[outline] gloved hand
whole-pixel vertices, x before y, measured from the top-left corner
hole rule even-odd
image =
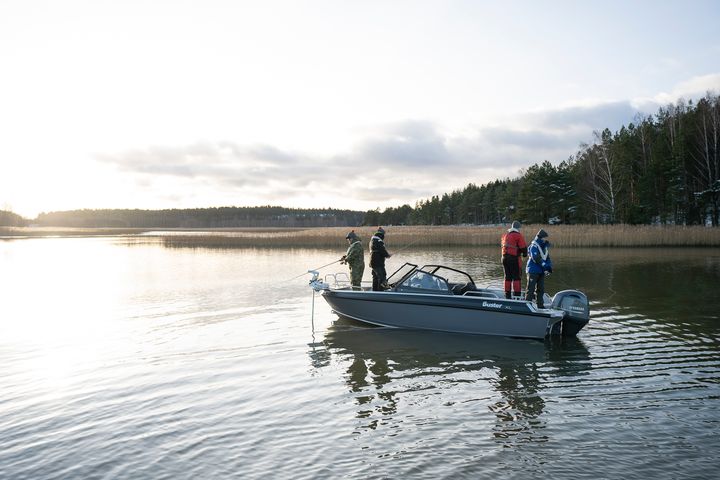
[[[554,272],[553,271],[552,267],[548,267],[550,268],[547,268],[547,271],[550,273]]]
[[[545,271],[544,273],[546,277],[551,275],[551,271],[547,270],[549,271]]]
[[[346,262],[346,255],[343,255],[340,260],[340,263],[343,264]]]

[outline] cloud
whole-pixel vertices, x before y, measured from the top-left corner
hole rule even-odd
[[[369,187],[354,189],[353,192],[356,197],[361,200],[372,201],[381,198],[385,199],[389,198],[402,199],[414,199],[429,195],[426,189],[404,188],[398,188],[390,186],[376,187]]]
[[[518,115],[498,125],[479,127],[460,134],[446,130],[441,124],[425,120],[409,120],[378,125],[362,132],[362,136],[344,150],[325,155],[284,149],[270,144],[243,144],[227,140],[215,142],[200,142],[183,146],[154,146],[122,152],[96,155],[97,159],[139,180],[163,178],[193,192],[196,198],[202,199],[204,194],[220,195],[236,204],[273,204],[307,206],[328,198],[339,199],[333,206],[345,208],[373,208],[380,205],[395,206],[462,188],[469,183],[481,184],[497,179],[517,176],[522,168],[547,160],[556,163],[566,159],[578,150],[581,143],[593,141],[593,131],[608,128],[615,130],[631,122],[640,114],[656,113],[662,94],[653,99],[598,102]],[[672,91],[674,96],[684,92],[698,92],[700,96],[711,87],[720,85],[720,73],[694,78],[680,84]]]
[[[121,172],[142,175],[178,177],[188,179],[201,179],[236,186],[264,184],[279,170],[299,165],[303,158],[267,145],[242,146],[231,142],[224,141],[215,143],[207,142],[175,147],[153,146],[143,149],[136,149],[114,154],[96,154],[95,158],[101,162],[115,166]]]
[[[489,128],[482,131],[483,136],[491,146],[514,146],[520,148],[539,148],[544,149],[565,148],[572,147],[574,142],[561,132],[555,131],[550,132],[536,129],[530,130],[521,130],[506,128]]]
[[[669,92],[661,92],[652,97],[643,97],[632,100],[632,105],[646,113],[655,113],[658,108],[676,102],[680,99],[692,99],[696,100],[703,96],[708,92],[712,92],[716,93],[720,92],[720,73],[713,73],[711,74],[696,76],[691,78],[678,84]]]
[[[617,101],[611,102],[597,103],[593,105],[575,106],[538,113],[531,115],[533,123],[540,125],[544,128],[559,131],[566,131],[570,129],[600,129],[609,128],[613,129],[628,123],[638,113],[638,109],[632,106],[630,101]]]
[[[431,167],[451,160],[451,154],[448,150],[447,140],[439,131],[434,122],[410,120],[379,126],[353,148],[352,156],[376,167]]]
[[[598,101],[582,105],[577,105],[529,114],[526,120],[537,127],[540,131],[526,133],[515,138],[506,137],[505,140],[512,143],[522,143],[524,139],[530,142],[550,146],[554,137],[557,141],[557,146],[561,147],[569,136],[584,136],[589,142],[592,131],[606,129],[615,130],[633,121],[639,115],[651,115],[657,113],[659,108],[683,99],[697,99],[703,96],[709,91],[720,92],[720,72],[691,78],[678,84],[669,92],[662,92],[650,98],[643,97],[618,101]],[[543,134],[547,135],[544,139]]]
[[[668,94],[661,93],[655,98],[659,101],[666,103],[673,102],[682,97],[687,98],[693,98],[702,96],[709,91],[720,92],[720,73],[706,75],[693,77],[685,81],[680,83]]]
[[[353,199],[363,205],[413,203],[419,199],[462,187],[468,183],[483,183],[499,178],[516,176],[521,168],[545,160],[565,159],[576,139],[563,137],[562,133],[536,130],[523,131],[496,127],[477,131],[465,136],[452,136],[443,132],[441,126],[425,121],[408,121],[379,126],[345,151],[326,156],[282,150],[271,145],[242,145],[231,141],[207,142],[173,147],[155,146],[117,153],[96,155],[97,159],[116,168],[120,172],[137,177],[139,186],[147,178],[175,180],[196,194],[200,188],[226,192],[229,197],[234,190],[239,197],[254,199],[255,203],[294,204],[293,199],[333,197]]]

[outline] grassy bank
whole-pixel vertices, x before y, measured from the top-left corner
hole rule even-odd
[[[602,225],[562,225],[558,226],[542,226],[550,235],[551,242],[557,247],[642,247],[687,246],[720,247],[720,229],[701,227]],[[166,244],[174,246],[230,246],[307,247],[346,247],[345,236],[350,228],[315,228],[295,231],[231,232],[207,236],[175,234],[163,237]],[[407,246],[498,246],[504,227],[456,226],[409,226],[405,227],[386,227],[386,242],[390,251]],[[364,243],[369,241],[375,228],[361,227],[354,229]],[[521,230],[528,242],[533,238],[540,226],[526,226]]]
[[[162,238],[167,246],[210,247],[346,247],[345,236],[350,229],[345,227],[299,229],[243,228],[208,230],[158,230],[125,228],[119,229],[106,228],[96,229],[0,227],[0,236],[13,237],[124,235],[141,235]],[[549,234],[551,242],[557,247],[647,247],[680,246],[720,247],[720,228],[669,226],[589,225],[559,225],[555,226],[542,226]],[[407,246],[498,246],[500,237],[507,227],[459,226],[386,226],[386,241],[390,251]],[[368,242],[375,229],[368,227],[357,227],[356,231],[364,243]],[[541,226],[523,226],[522,232],[528,243]]]
[[[61,227],[0,227],[0,237],[71,237],[104,236],[137,235],[148,231],[148,229],[138,228],[83,228]]]
[[[124,236],[133,235],[166,236],[178,234],[190,236],[221,236],[226,235],[231,236],[237,234],[243,235],[267,232],[279,233],[284,232],[296,232],[306,230],[302,228],[266,228],[262,227],[252,228],[225,228],[206,230],[182,229],[118,228],[47,227],[6,227],[0,226],[0,237],[12,238],[19,237],[78,237],[101,236]]]

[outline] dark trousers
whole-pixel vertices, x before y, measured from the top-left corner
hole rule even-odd
[[[512,255],[506,254],[502,256],[502,263],[504,271],[504,287],[506,298],[510,298],[511,294],[511,290],[519,297],[521,289],[520,279],[521,281],[520,261],[519,257]]]
[[[534,299],[534,294],[537,293],[537,308],[544,308],[544,273],[535,274],[530,272],[528,275],[528,280],[526,296],[526,300],[531,301]]]
[[[372,267],[372,282],[373,280],[372,289],[374,291],[383,291],[386,283],[387,277],[385,265],[378,266]]]

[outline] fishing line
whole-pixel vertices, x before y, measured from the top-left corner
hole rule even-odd
[[[406,249],[417,243],[421,239],[417,239],[412,242],[397,250],[396,249],[393,255]],[[320,267],[308,270],[313,270],[318,271],[329,266],[342,261],[342,258],[337,260],[329,263]],[[287,282],[292,281],[306,275],[310,272],[307,271],[285,281]]]
[[[308,269],[310,270],[314,270],[318,271],[324,268],[339,262],[343,260],[341,259],[337,260],[322,266],[312,269]],[[310,271],[306,271],[290,279],[286,280],[287,281],[291,281],[301,277],[308,274],[309,272]]]
[[[406,249],[418,242],[420,240],[418,237],[417,239],[401,248],[397,250],[395,250],[395,253],[397,253]]]

